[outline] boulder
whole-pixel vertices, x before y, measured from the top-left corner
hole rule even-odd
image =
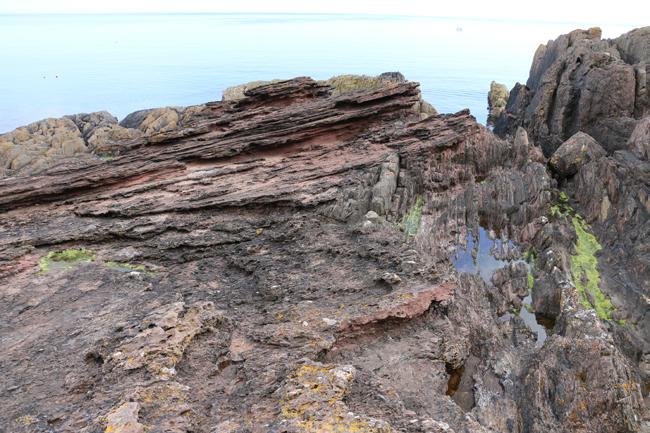
[[[143,135],[140,130],[132,128],[126,128],[118,124],[117,118],[105,111],[89,113],[83,113],[70,116],[66,116],[75,122],[82,134],[88,148],[91,152],[104,154],[109,153],[109,154],[118,153],[120,148],[124,147],[129,141],[139,138]]]
[[[99,111],[101,112],[86,113],[82,113],[65,117],[70,119],[75,123],[85,139],[91,136],[96,128],[109,126],[117,124],[117,118],[106,111]]]
[[[133,112],[129,114],[123,119],[119,123],[120,126],[127,128],[139,128],[142,123],[147,116],[156,109],[143,109],[145,110],[140,110]]]
[[[119,126],[130,130],[139,130],[136,132],[131,131],[126,132],[118,128],[112,128],[111,134],[116,137],[128,137],[129,139],[136,138],[140,136],[149,136],[178,129],[200,119],[204,119],[210,115],[210,111],[206,104],[201,104],[184,107],[165,107],[154,109],[141,110],[128,114],[119,124]]]
[[[562,178],[566,178],[572,176],[577,173],[580,167],[590,162],[606,155],[606,153],[596,140],[584,132],[578,132],[562,144],[553,154],[549,161],[550,168]]]
[[[87,139],[88,148],[95,153],[116,153],[130,142],[143,136],[143,134],[139,129],[125,128],[117,124],[109,124],[111,125],[102,126],[94,129],[92,133]]]
[[[122,120],[119,125],[125,128],[134,128],[139,130],[146,135],[173,130],[178,126],[179,118],[179,113],[182,109],[174,107],[164,107],[155,109],[142,110],[131,113]]]

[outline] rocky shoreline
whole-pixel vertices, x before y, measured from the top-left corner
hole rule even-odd
[[[465,111],[440,115],[420,97],[419,85],[394,72],[375,77],[341,76],[323,82],[305,78],[242,85],[224,92],[224,100],[190,107],[168,107],[132,113],[120,122],[106,111],[44,120],[0,136],[0,370],[0,432],[205,432],[209,433],[306,432],[648,432],[650,379],[650,104],[647,93],[650,27],[603,41],[598,29],[578,30],[538,48],[527,84],[508,91],[493,85],[494,134]]]

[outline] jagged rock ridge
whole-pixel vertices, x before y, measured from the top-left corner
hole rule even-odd
[[[586,132],[597,140],[609,152],[623,148],[637,121],[648,114],[650,110],[649,86],[650,50],[650,26],[632,31],[612,40],[601,39],[601,29],[577,30],[540,46],[535,53],[526,85],[518,83],[511,91],[506,109],[496,123],[495,132],[500,135],[513,134],[518,126],[526,128],[534,142],[543,149],[546,156],[550,156],[561,143],[578,131]]]

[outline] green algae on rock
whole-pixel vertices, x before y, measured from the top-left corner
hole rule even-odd
[[[414,204],[404,216],[402,220],[401,226],[405,233],[407,239],[415,236],[420,226],[421,219],[422,215],[423,205],[423,200],[422,196],[418,196]]]
[[[578,291],[581,304],[586,308],[593,308],[601,319],[611,320],[614,308],[611,302],[604,293],[600,290],[600,274],[598,270],[598,261],[595,254],[603,248],[593,234],[589,232],[589,226],[581,216],[577,215],[573,217],[572,221],[577,237],[577,241],[575,245],[576,253],[571,256],[571,269],[574,284]]]
[[[126,271],[135,271],[146,272],[147,268],[143,265],[134,265],[129,263],[121,262],[110,261],[106,261],[104,264],[106,267],[117,270]]]
[[[603,248],[592,233],[589,224],[569,204],[567,195],[563,190],[559,195],[559,202],[551,207],[550,214],[554,217],[560,217],[570,219],[575,231],[577,240],[574,246],[575,252],[570,258],[573,283],[578,292],[579,300],[583,308],[594,309],[600,318],[606,320],[612,320],[612,315],[614,308],[611,302],[600,288],[600,273],[598,269],[598,261],[595,254]]]
[[[54,268],[63,269],[69,269],[79,262],[89,262],[93,261],[95,257],[93,251],[82,248],[80,249],[68,249],[57,252],[50,252],[39,260],[39,267],[40,269],[39,274],[43,274]]]

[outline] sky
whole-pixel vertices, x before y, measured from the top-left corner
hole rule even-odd
[[[537,0],[533,1],[519,0],[464,0],[460,1],[406,0],[233,0],[124,0],[99,1],[78,0],[0,0],[0,13],[147,13],[212,12],[234,13],[238,12],[283,13],[352,13],[452,17],[533,21],[565,22],[603,24],[628,24],[649,25],[641,21],[650,16],[650,5],[642,0],[597,0],[583,1],[561,0]]]

